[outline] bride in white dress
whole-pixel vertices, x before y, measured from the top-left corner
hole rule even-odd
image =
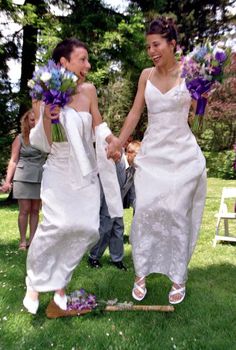
[[[152,22],[147,33],[147,51],[154,64],[153,68],[144,69],[140,76],[137,93],[131,110],[126,119],[119,138],[121,144],[113,143],[109,144],[109,155],[112,156],[114,151],[123,145],[136,126],[146,102],[148,113],[148,124],[139,153],[135,158],[136,170],[135,177],[136,207],[131,232],[132,252],[136,276],[132,294],[135,299],[141,301],[147,293],[145,277],[152,273],[162,273],[169,277],[173,283],[169,296],[169,302],[173,304],[181,303],[185,296],[185,285],[187,278],[187,268],[197,240],[204,207],[206,191],[206,180],[205,159],[188,124],[188,116],[191,103],[191,97],[184,81],[181,77],[181,67],[175,59],[175,51],[177,36],[176,30],[172,21],[161,18]]]
[[[73,271],[84,255],[99,239],[99,230],[100,188],[97,174],[100,169],[100,177],[104,190],[109,211],[112,217],[122,216],[123,210],[119,186],[116,175],[115,163],[107,158],[105,148],[106,142],[110,142],[114,137],[107,125],[103,123],[98,107],[96,89],[92,84],[84,82],[86,75],[90,68],[86,45],[74,38],[60,42],[54,50],[52,57],[56,63],[60,63],[65,68],[75,73],[79,79],[77,92],[72,98],[71,103],[60,111],[58,107],[54,109],[52,114],[48,105],[44,109],[41,102],[33,103],[35,114],[38,118],[38,122],[30,135],[30,141],[33,146],[49,153],[44,169],[41,191],[43,219],[38,227],[29,249],[27,260],[27,275],[26,280],[27,290],[23,303],[29,312],[35,314],[39,305],[39,292],[55,291],[54,301],[61,309],[66,309],[67,303],[65,288],[71,279]],[[53,119],[58,117],[65,130],[68,142],[51,142],[51,123]],[[93,146],[93,128],[95,130],[97,158]],[[120,156],[119,152],[114,159]]]

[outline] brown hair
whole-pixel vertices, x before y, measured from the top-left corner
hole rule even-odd
[[[136,152],[138,151],[141,145],[141,142],[138,140],[134,140],[130,142],[129,142],[126,149],[126,152],[129,146],[133,146],[134,147]]]
[[[76,38],[68,38],[64,40],[60,42],[59,42],[53,51],[52,55],[52,59],[54,60],[56,64],[60,62],[61,57],[65,57],[68,61],[70,61],[70,57],[73,50],[77,47],[81,47],[87,50],[88,51],[86,44]]]
[[[169,42],[173,40],[175,40],[177,43],[177,31],[176,26],[173,19],[171,18],[170,18],[161,17],[156,19],[151,22],[147,31],[146,30],[146,35],[159,34]]]
[[[29,109],[21,118],[20,122],[21,124],[21,134],[25,144],[29,144],[29,137],[30,129],[29,122],[29,118],[30,114],[34,111],[31,109]]]

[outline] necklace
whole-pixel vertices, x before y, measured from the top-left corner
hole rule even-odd
[[[174,70],[178,65],[178,62],[176,61],[171,68],[168,69],[168,72],[170,72]]]
[[[161,70],[157,68],[159,67],[155,67],[156,71],[159,76],[164,76],[177,77],[179,74],[179,66],[178,62],[175,62],[172,66],[164,71],[159,71]]]

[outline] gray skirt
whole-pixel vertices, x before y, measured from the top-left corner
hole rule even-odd
[[[40,199],[40,191],[41,183],[34,183],[17,181],[13,181],[13,198],[18,199]]]

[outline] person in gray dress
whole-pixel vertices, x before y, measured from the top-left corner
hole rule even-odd
[[[29,142],[29,132],[35,125],[34,112],[33,114],[32,108],[25,113],[21,119],[21,134],[17,135],[12,145],[11,157],[8,166],[6,178],[1,190],[3,192],[7,192],[13,189],[13,198],[17,199],[19,207],[18,224],[20,235],[20,239],[19,250],[26,250],[33,238],[39,221],[39,212],[41,203],[40,196],[40,188],[43,169],[43,165],[46,159],[46,154],[32,147]],[[26,240],[28,225],[29,227],[29,241]]]

